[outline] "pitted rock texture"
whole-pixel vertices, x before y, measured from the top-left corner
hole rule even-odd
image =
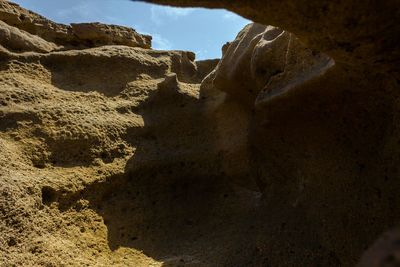
[[[78,39],[71,42],[85,43],[89,46],[114,45],[124,45],[133,47],[151,48],[151,36],[138,34],[136,31],[130,28],[121,26],[113,25],[108,25],[100,23],[72,23],[71,26],[71,33]]]
[[[8,2],[1,2],[2,8],[0,27],[4,38],[0,39],[0,258],[0,266],[158,266],[183,262],[201,267],[210,262],[204,255],[198,256],[194,246],[184,250],[184,243],[176,239],[171,246],[170,240],[184,235],[180,230],[191,232],[198,209],[191,209],[197,202],[202,215],[207,212],[199,201],[206,195],[211,197],[207,204],[219,203],[221,182],[216,183],[213,189],[208,189],[208,184],[219,175],[218,154],[213,147],[213,131],[202,116],[204,104],[199,98],[199,81],[207,74],[205,70],[198,74],[194,53],[185,51],[158,51],[136,47],[131,43],[125,43],[132,32],[128,30],[120,36],[114,34],[126,28],[99,24],[72,25],[81,34],[75,47],[58,40],[72,40],[71,32],[59,25]],[[101,41],[88,46],[87,41],[92,41],[99,37]],[[197,177],[204,177],[198,189]],[[101,35],[109,29],[112,35]],[[230,213],[237,212],[232,204]],[[204,237],[202,243],[207,244],[208,238]],[[120,42],[125,45],[109,45]],[[224,208],[215,204],[218,210]]]
[[[203,126],[199,119],[197,128],[190,127],[193,118],[200,109],[196,103],[198,85],[179,83],[157,95],[159,85],[170,71],[172,59],[179,56],[181,52],[164,52],[117,46],[109,46],[90,49],[61,52],[18,54],[8,52],[1,60],[0,85],[1,172],[0,223],[1,240],[0,251],[1,264],[21,266],[64,265],[75,266],[103,264],[110,266],[160,266],[168,254],[163,254],[153,259],[140,252],[140,247],[147,239],[143,229],[131,229],[132,218],[139,221],[133,226],[148,227],[152,231],[152,218],[144,226],[140,221],[152,203],[146,199],[132,202],[129,194],[158,197],[155,190],[151,195],[147,186],[138,180],[143,178],[150,172],[145,169],[161,169],[160,164],[188,164],[191,159],[195,164],[197,156],[207,157],[206,153],[198,153],[186,145],[196,145],[189,140],[207,138],[201,130]],[[187,138],[180,138],[182,148],[178,149],[179,144],[173,141],[178,134],[183,134],[183,129],[187,130]],[[121,73],[108,71],[110,66],[120,69]],[[118,207],[111,204],[115,196]],[[122,228],[114,224],[117,217]],[[131,217],[125,212],[139,214]],[[116,214],[106,215],[114,211],[123,212]],[[128,201],[125,208],[121,201]],[[208,156],[207,160],[212,161],[214,157]],[[87,65],[80,65],[83,59]],[[132,167],[132,175],[127,174]],[[144,183],[154,179],[149,177]],[[166,132],[172,136],[160,134]],[[125,234],[120,231],[131,231]]]
[[[41,38],[36,36],[20,30],[14,27],[8,25],[0,20],[0,37],[2,41],[3,46],[10,50],[17,51],[26,51],[45,52],[49,52],[56,49],[57,45],[46,41]]]
[[[229,8],[260,22],[282,22],[281,28],[250,24],[231,42],[224,45],[222,61],[196,62],[194,53],[185,51],[161,51],[99,42],[89,45],[87,41],[70,35],[70,26],[60,25],[2,0],[0,19],[17,34],[17,39],[0,41],[0,265],[12,266],[355,266],[364,252],[381,234],[399,222],[400,128],[400,92],[395,70],[397,65],[396,51],[385,27],[396,34],[396,4],[392,1],[380,2],[366,1],[371,5],[348,11],[356,2],[278,1],[165,1]],[[366,254],[366,258],[384,255],[384,263],[396,263],[396,239],[383,246],[384,253]],[[338,30],[351,15],[358,20],[354,27]],[[45,41],[58,47],[48,51],[37,49]],[[96,31],[115,27],[89,24]],[[360,48],[352,49],[353,41],[363,39]],[[352,45],[338,45],[346,38]],[[384,44],[388,54],[381,53]],[[377,22],[376,28],[366,29]],[[219,64],[208,74],[214,64]]]

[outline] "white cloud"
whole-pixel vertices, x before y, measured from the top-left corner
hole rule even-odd
[[[63,8],[55,13],[55,20],[59,22],[67,23],[73,22],[77,23],[86,22],[101,22],[107,24],[124,25],[124,20],[118,17],[114,16],[107,15],[107,14],[103,9],[99,8],[97,4],[91,1],[85,2],[80,2],[81,0],[79,2],[67,8]]]
[[[197,60],[202,60],[207,58],[209,51],[206,49],[202,50],[199,50],[195,52]]]
[[[83,2],[76,5],[74,5],[69,8],[61,10],[56,13],[56,17],[60,20],[67,20],[71,18],[88,19],[96,17],[98,10],[96,9],[91,5],[87,2]]]
[[[135,27],[135,30],[141,34],[149,35],[152,36],[152,48],[158,50],[171,50],[173,45],[172,44],[168,39],[163,37],[161,34],[157,33],[153,33],[145,30],[141,25],[137,24]]]
[[[172,48],[172,43],[167,39],[163,37],[159,34],[156,34],[152,33],[154,34],[149,34],[153,37],[152,40],[152,45],[153,49],[162,50],[171,50]]]
[[[196,10],[193,8],[181,8],[162,6],[152,6],[151,9],[151,19],[153,23],[157,25],[161,25],[164,21],[166,19],[172,19],[176,20],[180,17],[188,16]]]

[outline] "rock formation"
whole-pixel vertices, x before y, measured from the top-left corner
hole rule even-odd
[[[203,82],[203,88],[209,92],[217,89],[226,92],[229,102],[242,103],[245,95],[246,109],[249,114],[249,148],[259,185],[263,190],[270,219],[265,221],[266,236],[271,238],[264,245],[269,265],[276,266],[354,265],[363,251],[383,232],[399,224],[399,217],[395,211],[398,207],[399,177],[399,91],[400,83],[399,54],[400,28],[397,22],[400,18],[398,1],[313,1],[303,0],[265,1],[151,0],[151,2],[181,6],[217,8],[226,8],[261,24],[278,26],[292,33],[314,54],[324,54],[318,64],[305,64],[310,67],[304,70],[304,75],[298,75],[299,68],[294,68],[296,75],[279,78],[276,85],[273,75],[266,85],[257,83],[258,78],[270,77],[269,73],[254,75],[251,69],[257,49],[251,46],[240,50],[254,52],[241,60],[242,54],[224,57],[216,71]],[[369,253],[366,259],[370,259],[371,266],[396,266],[398,247],[388,245],[390,252]],[[244,64],[245,73],[233,72],[243,67],[223,68],[224,59],[229,63]],[[269,63],[265,67],[269,72],[280,69],[273,57],[267,57]],[[252,41],[258,43],[260,36],[253,36],[250,28],[243,36],[253,37]],[[389,254],[390,262],[381,257],[372,262],[371,256]],[[245,76],[242,86],[237,86],[239,73]],[[295,51],[293,59],[303,58]],[[369,260],[363,260],[362,266],[367,266]],[[227,54],[230,45],[223,47]]]
[[[105,45],[124,45],[134,47],[151,48],[151,36],[139,34],[133,29],[121,26],[111,25],[107,25],[99,23],[82,23],[67,25],[59,24],[49,20],[31,11],[24,9],[17,5],[8,1],[2,0],[0,3],[0,20],[19,29],[42,38],[47,41],[63,46],[67,48],[90,47]]]
[[[400,263],[400,257],[399,253],[400,249],[400,234],[399,230],[392,230],[382,235],[364,254],[358,266],[361,267],[371,267],[394,266],[398,266]]]
[[[222,60],[195,61],[195,54],[187,51],[157,51],[150,48],[151,38],[126,27],[96,23],[61,25],[4,0],[0,2],[0,264],[7,266],[352,266],[359,262],[363,266],[381,266],[398,263],[397,230],[392,231],[367,250],[378,237],[399,222],[400,188],[400,103],[398,72],[398,4],[394,1],[368,1],[365,6],[355,1],[336,2],[316,1],[208,1],[158,0],[154,2],[191,6],[226,7],[257,22],[245,27],[234,40],[224,46]]]
[[[176,199],[159,189],[173,190],[174,182],[154,176],[155,170],[164,170],[167,177],[172,169],[180,170],[184,164],[192,171],[192,164],[208,161],[212,166],[215,153],[210,150],[212,139],[203,131],[205,122],[201,117],[201,102],[198,98],[199,81],[207,74],[207,63],[198,74],[194,54],[186,51],[157,51],[149,49],[150,37],[138,34],[134,30],[122,27],[98,24],[75,24],[71,26],[57,24],[11,3],[0,1],[0,26],[0,257],[0,266],[76,266],[100,264],[106,266],[161,266],[163,262],[180,262],[181,256],[161,252],[160,247],[169,248],[162,244],[159,225],[162,216],[180,216],[164,206],[166,200],[182,204],[187,201],[185,187],[181,184],[174,190]],[[160,218],[152,218],[151,207]],[[183,256],[184,260],[191,261],[193,256]],[[199,165],[197,176],[203,169],[204,165]],[[198,141],[205,145],[199,151]],[[188,208],[193,201],[185,204]]]
[[[398,43],[400,30],[398,23],[400,16],[398,9],[399,4],[397,0],[380,1],[376,0],[368,0],[361,2],[356,0],[342,1],[294,0],[270,0],[266,2],[262,0],[247,1],[213,0],[144,0],[148,2],[188,7],[226,8],[255,22],[265,25],[274,25],[293,33],[308,47],[315,50],[324,52],[338,62],[346,64],[353,69],[365,68],[372,69],[380,73],[398,75],[400,67],[397,63],[399,59]]]
[[[229,44],[225,51],[223,59],[215,70],[215,77],[213,77],[213,84],[217,90],[224,91],[233,97],[249,105],[258,106],[286,93],[289,90],[303,84],[307,81],[315,77],[321,76],[325,71],[334,65],[334,61],[330,57],[307,48],[302,45],[293,34],[286,32],[281,29],[274,27],[267,27],[260,24],[250,24],[243,29],[239,34],[236,40]]]

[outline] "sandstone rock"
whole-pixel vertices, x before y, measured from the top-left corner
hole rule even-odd
[[[58,47],[53,43],[48,42],[37,36],[24,32],[1,21],[0,22],[0,37],[2,45],[10,50],[22,52],[26,51],[43,52],[49,52],[56,49]]]
[[[161,90],[166,90],[171,89],[173,90],[179,87],[178,78],[177,80],[177,75],[174,73],[170,74],[168,74],[163,81],[158,84],[158,89]]]
[[[153,255],[151,244],[146,241],[143,225],[140,218],[113,213],[112,218],[120,218],[121,225],[131,233],[121,240],[111,219],[110,233],[100,216],[91,211],[95,202],[101,204],[115,184],[119,202],[130,197],[125,194],[134,190],[145,197],[137,203],[151,203],[148,192],[155,191],[144,184],[151,182],[157,187],[164,183],[151,178],[151,170],[170,170],[173,163],[177,172],[182,169],[181,163],[193,170],[188,162],[207,157],[212,163],[215,158],[204,152],[198,153],[197,143],[192,140],[212,140],[203,130],[203,125],[198,118],[196,128],[192,124],[193,117],[200,117],[201,109],[196,97],[198,85],[180,83],[178,92],[176,74],[169,74],[173,58],[179,58],[182,52],[154,51],[123,46],[107,46],[89,49],[51,52],[45,54],[4,52],[1,59],[0,84],[0,190],[0,253],[2,263],[20,265],[67,264],[73,266],[98,263],[143,266],[162,266],[161,259],[153,259],[130,247],[136,242]],[[176,77],[164,85],[175,87],[162,89],[157,86],[165,77]],[[162,193],[156,197],[163,203],[170,201],[182,203],[182,197],[172,201]],[[141,217],[150,226],[151,214],[145,212]],[[103,207],[106,212],[122,211],[107,205]],[[149,177],[141,181],[129,178],[128,169],[134,177]],[[114,253],[115,246],[126,246],[125,251]],[[84,198],[77,197],[82,189],[89,192]],[[172,186],[173,180],[166,178],[167,188]],[[161,229],[173,228],[173,224],[166,223]],[[98,200],[86,200],[90,196],[101,196]],[[150,230],[155,239],[161,232]],[[204,151],[209,148],[206,141],[202,141]],[[156,206],[157,213],[162,213],[162,206]],[[121,71],[109,72],[111,66]],[[203,163],[198,169],[206,169]],[[81,222],[80,215],[86,218]],[[180,223],[184,224],[184,215]],[[133,242],[130,246],[124,242]],[[83,234],[88,237],[77,237]]]
[[[195,61],[195,54],[192,52],[182,51],[180,55],[176,55],[176,56],[172,58],[172,67],[171,71],[177,73],[180,81],[188,82],[189,83],[198,84],[211,72],[212,72],[217,65],[219,61],[219,59],[204,60],[200,61]]]
[[[74,23],[70,25],[72,28],[71,30],[74,35],[83,42],[88,42],[90,46],[113,45],[124,45],[132,47],[142,47],[147,49],[151,47],[151,36],[138,34],[135,30],[127,27],[113,25],[109,25],[98,23],[80,23],[78,24]]]
[[[274,0],[266,2],[261,0],[253,1],[236,1],[222,0],[218,1],[206,0],[147,0],[150,2],[185,7],[225,8],[237,13],[255,22],[265,25],[273,25],[292,33],[311,49],[323,52],[333,58],[336,62],[345,63],[356,68],[362,67],[372,69],[377,72],[397,74],[400,70],[397,63],[400,59],[398,48],[400,27],[397,22],[400,18],[397,0],[383,1],[369,0],[361,3],[355,0],[340,2],[336,2],[301,0]]]
[[[72,40],[73,36],[69,34],[70,30],[69,26],[53,22],[35,13],[25,9],[14,3],[4,0],[0,0],[0,20],[10,25],[32,34],[41,37],[47,41],[56,43],[62,45],[64,45]]]
[[[327,56],[304,47],[293,34],[288,33],[278,28],[269,26],[265,26],[258,24],[250,24],[242,30],[234,41],[226,48],[222,59],[217,67],[213,83],[216,89],[229,93],[242,101],[253,105],[257,97],[256,105],[267,102],[275,97],[285,94],[289,90],[294,88],[298,85],[303,85],[306,81],[321,75],[335,63]]]
[[[32,35],[1,22],[5,29],[12,29],[13,39],[1,38],[0,43],[0,258],[0,264],[21,266],[64,265],[74,266],[103,264],[108,265],[162,266],[166,262],[187,261],[203,266],[209,262],[205,254],[200,257],[184,256],[193,254],[193,247],[182,250],[182,246],[163,246],[163,238],[171,238],[195,220],[203,220],[203,215],[220,195],[221,181],[215,182],[215,190],[206,193],[200,188],[207,188],[213,178],[208,173],[219,174],[217,150],[212,146],[214,129],[203,130],[210,127],[203,116],[203,102],[199,100],[199,84],[194,81],[198,76],[194,53],[183,51],[158,51],[123,45],[109,45],[114,42],[124,42],[123,34],[134,34],[130,30],[120,27],[112,27],[112,32],[122,34],[111,40],[101,34],[110,26],[95,24],[93,37],[89,34],[93,25],[84,25],[81,35],[75,46],[66,45],[60,50],[40,51],[46,42],[38,36],[53,36],[50,28],[47,35]],[[153,211],[166,219],[157,227],[150,227],[154,222]],[[197,201],[204,198],[210,204],[193,209]],[[165,202],[173,206],[186,205],[172,212],[165,208]],[[114,208],[129,199],[128,208]],[[216,208],[227,211],[229,207],[218,204]],[[128,196],[132,193],[139,197],[137,202]],[[97,40],[95,44],[88,44],[89,40]],[[206,244],[210,240],[203,238],[202,243]],[[144,250],[152,256],[147,256],[140,251]],[[200,175],[204,180],[198,182]],[[126,229],[126,234],[119,231]],[[176,219],[169,220],[170,215]]]
[[[392,1],[368,1],[364,7],[353,1],[325,3],[320,1],[193,1],[174,2],[229,8],[265,24],[269,21],[281,28],[250,25],[232,42],[223,47],[223,60],[199,83],[200,78],[212,69],[210,65],[196,62],[194,53],[183,51],[156,51],[139,47],[108,45],[126,33],[124,28],[99,25],[85,25],[100,31],[84,40],[72,36],[72,26],[58,25],[8,2],[1,1],[1,19],[9,25],[65,47],[61,51],[38,52],[21,53],[0,40],[0,258],[6,266],[93,266],[153,266],[172,265],[195,266],[352,266],[358,262],[363,251],[384,231],[399,221],[400,131],[400,93],[396,74],[397,4]],[[395,237],[378,254],[393,262],[396,243]],[[109,27],[116,31],[103,40],[98,40]],[[91,38],[99,43],[88,44]]]
[[[400,175],[399,140],[400,111],[399,94],[400,67],[399,38],[399,1],[394,1],[314,1],[250,1],[156,0],[148,2],[195,7],[226,8],[263,25],[274,25],[286,31],[281,40],[284,47],[293,33],[299,41],[288,61],[292,71],[278,79],[272,78],[266,89],[263,79],[254,79],[247,65],[237,67],[248,55],[231,61],[234,67],[218,68],[203,81],[201,94],[208,98],[215,98],[225,92],[219,103],[245,103],[248,120],[248,148],[253,174],[265,198],[265,221],[259,226],[263,235],[269,237],[268,241],[259,240],[258,247],[263,259],[261,266],[351,266],[356,264],[364,250],[383,232],[397,224],[400,219],[394,211],[398,209],[400,185],[397,180]],[[278,60],[270,60],[264,64],[266,71],[281,70],[283,63],[281,46],[273,48]],[[310,57],[324,53],[335,61],[334,67],[325,56]],[[390,255],[391,248],[385,246],[382,255]],[[228,72],[236,69],[244,69],[244,73]],[[298,59],[309,58],[304,64],[299,64]],[[389,263],[393,264],[396,260],[392,255]],[[224,50],[227,55],[230,46],[226,45]]]
[[[375,267],[392,266],[396,266],[400,264],[400,233],[398,229],[387,232],[388,233],[383,234],[364,254],[360,262],[357,266],[362,267]]]
[[[26,10],[18,5],[4,0],[0,0],[0,20],[10,25],[40,37],[50,42],[65,46],[75,46],[92,47],[106,45],[124,45],[134,47],[151,48],[151,37],[147,35],[141,35],[134,30],[127,27],[97,23],[84,23],[68,25],[59,24],[49,20],[33,12]]]
[[[195,62],[195,54],[192,52],[182,51],[180,55],[176,55],[171,58],[171,71],[175,73],[179,76],[180,80],[186,82],[190,82],[194,80],[197,72],[197,68]]]
[[[213,71],[218,64],[220,60],[221,59],[209,59],[207,60],[202,60],[196,61],[197,73],[196,81],[200,83],[205,77]]]

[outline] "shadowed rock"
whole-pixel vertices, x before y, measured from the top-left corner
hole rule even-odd
[[[400,265],[400,233],[399,229],[395,229],[385,233],[364,253],[360,262],[357,266],[360,267],[395,267]]]

